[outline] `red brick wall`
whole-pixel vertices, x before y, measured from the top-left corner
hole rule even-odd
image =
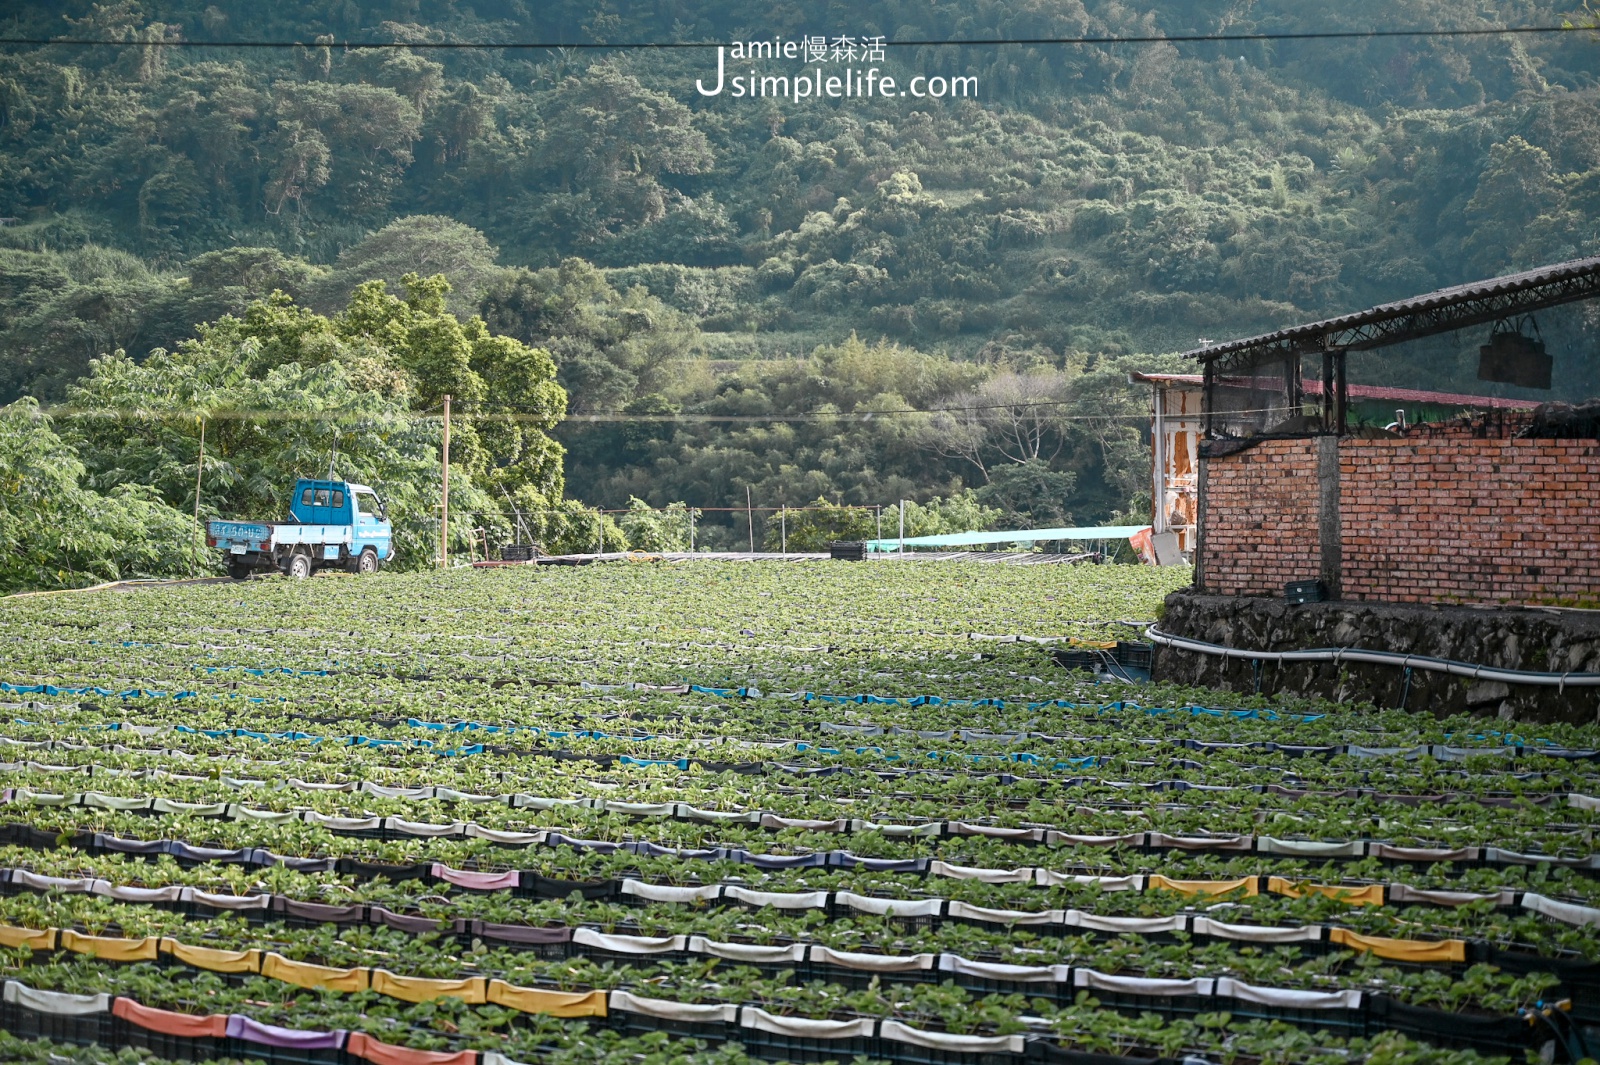
[[[1206,459],[1205,501],[1202,534],[1205,591],[1227,595],[1281,595],[1288,581],[1315,579],[1320,574],[1319,513],[1316,439],[1268,440],[1235,455]]]
[[[1340,442],[1341,595],[1343,599],[1431,603],[1594,604],[1600,585],[1600,441],[1481,439],[1464,432],[1393,439],[1345,439]],[[1203,556],[1205,591],[1230,595],[1281,595],[1284,583],[1319,576],[1317,441],[1272,439],[1233,456],[1207,459]]]
[[[1600,442],[1579,440],[1483,439],[1456,437],[1341,441],[1342,598],[1432,603],[1552,604],[1600,594]]]

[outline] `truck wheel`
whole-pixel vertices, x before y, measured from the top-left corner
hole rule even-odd
[[[306,554],[296,554],[290,560],[287,571],[288,576],[297,579],[306,579],[311,575],[312,569],[311,559]]]
[[[368,547],[362,551],[357,562],[356,573],[365,575],[377,573],[379,566],[379,562],[374,548]]]
[[[245,580],[251,575],[252,567],[242,559],[230,558],[227,565],[229,577],[235,580]]]

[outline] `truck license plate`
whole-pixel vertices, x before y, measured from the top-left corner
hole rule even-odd
[[[236,555],[242,555],[248,552],[246,545],[240,544],[231,546],[230,553]]]

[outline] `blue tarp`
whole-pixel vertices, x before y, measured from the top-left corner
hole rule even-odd
[[[1031,543],[1065,540],[1101,540],[1124,539],[1150,527],[1147,525],[1083,527],[1065,527],[988,532],[972,532],[931,536],[908,537],[903,540],[890,538],[865,541],[867,550],[884,552],[897,550],[901,546],[913,548],[963,547],[994,544]]]

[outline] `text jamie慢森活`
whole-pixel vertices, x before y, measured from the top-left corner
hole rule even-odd
[[[874,65],[863,69],[850,65],[856,62],[873,63],[884,60],[885,43],[883,37],[811,36],[787,40],[777,36],[770,40],[736,41],[730,46],[718,45],[715,85],[708,87],[703,79],[696,79],[696,88],[701,96],[718,96],[726,92],[732,98],[788,98],[796,101],[809,98],[895,98],[909,96],[919,99],[972,98],[977,96],[977,77],[967,76],[952,77],[915,75],[903,83]],[[809,69],[797,74],[765,74],[752,67],[745,73],[728,73],[727,60],[736,62],[781,59],[803,61]]]

